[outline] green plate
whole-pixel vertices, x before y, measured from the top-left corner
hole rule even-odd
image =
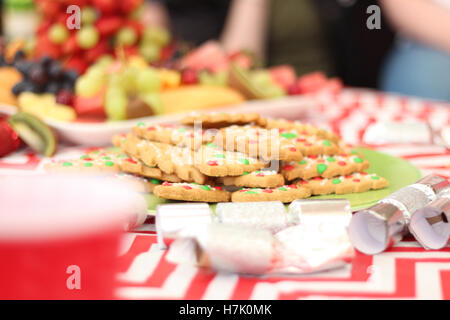
[[[351,209],[354,211],[363,209],[371,206],[381,199],[401,188],[411,184],[419,180],[422,176],[418,168],[405,160],[369,149],[363,148],[355,148],[370,162],[370,168],[366,171],[369,173],[376,173],[389,181],[389,185],[387,188],[360,193],[340,195],[334,195],[314,196],[309,199],[348,199],[351,204]],[[149,205],[149,214],[153,214],[157,204],[170,202],[163,199],[160,199],[151,194],[146,197]],[[216,205],[212,205],[213,210]]]

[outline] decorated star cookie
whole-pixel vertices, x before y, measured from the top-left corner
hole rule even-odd
[[[342,194],[366,192],[370,190],[381,189],[386,187],[390,184],[386,179],[381,177],[376,174],[370,174],[364,172],[360,173],[354,173],[346,176],[342,176],[328,179],[326,178],[317,177],[309,180],[298,180],[293,183],[310,189],[312,195]]]
[[[288,203],[298,199],[308,198],[311,194],[310,188],[306,188],[299,185],[293,184],[291,185],[284,185],[280,187],[271,189],[269,188],[264,189],[262,188],[244,188],[238,191],[232,193],[231,198],[232,202],[247,202],[270,201],[280,201],[284,203]]]
[[[280,135],[278,129],[269,130],[252,126],[231,126],[220,129],[220,134],[216,135],[214,139],[215,144],[228,151],[236,151],[244,153],[250,156],[266,160],[275,160],[298,161],[304,157],[301,152],[291,140]]]
[[[192,126],[195,124],[201,123],[202,127],[206,129],[211,128],[220,128],[232,125],[241,125],[252,124],[265,125],[266,123],[265,119],[260,117],[259,113],[230,113],[222,112],[200,113],[195,112],[186,116],[180,120],[181,124]]]
[[[160,185],[156,186],[153,191],[156,196],[162,198],[176,200],[188,201],[205,202],[228,202],[230,198],[230,193],[217,186],[203,185],[192,183],[171,183],[165,182]]]
[[[212,138],[203,130],[194,130],[193,128],[179,125],[171,124],[145,125],[144,123],[140,123],[131,129],[138,137],[151,141],[174,145],[180,147],[187,147],[193,150],[197,150],[205,142],[209,142]]]
[[[250,157],[244,153],[225,151],[220,148],[216,145],[212,143],[208,143],[195,153],[194,158],[194,166],[198,168],[203,174],[216,177],[225,176],[239,176],[247,172],[251,172],[265,167],[269,165],[269,162],[263,162],[255,158]]]
[[[294,162],[283,162],[281,168],[281,172],[288,182],[297,178],[308,179],[318,176],[329,178],[336,176],[348,175],[354,172],[361,172],[365,170],[369,167],[369,162],[358,155],[339,154],[341,155],[329,156],[318,156],[312,155],[306,157],[300,161]]]
[[[97,173],[102,172],[106,173],[119,172],[120,170],[120,164],[121,158],[117,154],[102,152],[92,152],[83,155],[76,159],[66,160],[54,160],[44,165],[45,170],[53,172],[68,172],[73,171],[80,172],[78,171]]]
[[[296,121],[292,121],[284,119],[278,119],[266,118],[264,127],[268,129],[273,129],[275,128],[289,130],[294,130],[303,135],[308,136],[317,136],[331,141],[337,144],[340,140],[338,136],[332,132],[324,129],[320,129],[313,125]]]
[[[223,177],[218,179],[217,181],[227,186],[247,187],[256,188],[274,188],[282,186],[286,183],[282,175],[273,170],[259,170],[257,171],[249,172],[245,172],[243,175],[235,177]]]

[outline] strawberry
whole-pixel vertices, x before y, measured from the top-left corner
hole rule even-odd
[[[108,53],[110,50],[109,46],[106,40],[101,40],[92,48],[84,52],[84,57],[86,61],[90,63],[94,63],[97,59],[103,55]]]
[[[77,71],[79,74],[83,74],[87,68],[88,66],[87,62],[79,56],[78,55],[74,55],[68,59],[64,64],[64,68],[67,70],[71,70],[70,69]]]
[[[120,2],[120,7],[122,12],[126,14],[130,13],[141,5],[143,1],[141,0],[123,0],[121,1]]]
[[[19,138],[17,133],[13,130],[9,124],[5,119],[1,119],[0,122],[0,157],[2,157],[18,149],[20,145],[20,138]]]
[[[109,36],[114,34],[121,28],[122,24],[122,19],[118,16],[110,16],[108,17],[101,17],[95,24],[96,27],[101,36]]]
[[[45,21],[40,22],[37,27],[36,30],[36,35],[39,36],[43,35],[43,34],[47,33],[47,32],[52,24],[52,22],[48,20],[43,20]]]
[[[36,50],[35,50],[37,58],[47,55],[54,59],[59,59],[62,55],[62,51],[60,46],[52,43],[49,39],[47,34],[43,34],[37,38],[36,46]]]
[[[72,33],[68,36],[70,37],[62,44],[62,52],[67,55],[68,54],[73,54],[77,53],[81,49],[78,44],[76,37],[76,33]]]
[[[92,0],[92,5],[97,8],[100,12],[104,14],[113,13],[120,7],[120,1],[114,0]]]

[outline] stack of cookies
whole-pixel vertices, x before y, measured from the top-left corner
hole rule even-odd
[[[370,165],[358,152],[353,152],[333,133],[314,126],[281,119],[270,119],[261,117],[257,114],[207,113],[209,114],[192,114],[181,119],[180,124],[169,124],[147,125],[143,123],[137,124],[130,133],[113,137],[113,143],[121,152],[108,152],[104,150],[96,150],[97,154],[89,154],[65,167],[83,167],[90,162],[94,168],[128,173],[146,179],[148,187],[158,197],[173,200],[211,202],[281,201],[287,203],[314,195],[341,194],[360,192],[383,188],[389,184],[387,180],[375,174],[368,174],[364,172]],[[54,168],[64,164],[57,164]]]

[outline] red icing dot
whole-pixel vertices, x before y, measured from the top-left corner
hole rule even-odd
[[[352,175],[349,175],[345,176],[345,178],[349,179],[353,177]]]
[[[339,160],[338,165],[342,166],[346,166],[346,162],[342,161],[340,161]]]
[[[129,158],[125,159],[125,160],[131,163],[136,164],[137,162],[131,158]]]
[[[362,175],[368,175],[368,173],[364,172],[359,173]]]
[[[190,190],[193,188],[189,186],[183,186],[183,188],[185,188],[186,190]]]
[[[312,146],[312,144],[310,143],[306,143],[303,145],[310,147],[308,146]]]
[[[288,149],[292,152],[296,152],[297,151],[296,148],[292,147]]]
[[[94,160],[90,157],[85,157],[87,158],[83,158],[83,160],[88,161],[92,161]]]
[[[304,138],[297,138],[296,141],[299,142],[304,142],[307,140]]]
[[[255,176],[262,177],[264,177],[264,174],[263,173],[259,173]]]
[[[207,161],[207,165],[212,166],[218,166],[218,165],[217,161],[209,160],[211,161]]]
[[[152,126],[147,128],[148,131],[152,131],[156,130],[156,128]]]
[[[268,193],[273,193],[273,190],[269,189],[264,189],[263,192]]]
[[[316,159],[319,157],[316,155],[309,155],[311,156],[307,156],[312,159]]]
[[[348,155],[344,153],[339,156],[345,157],[349,156]]]
[[[321,177],[316,177],[315,176],[314,180],[320,181],[324,179]]]
[[[239,190],[239,192],[245,192],[249,190],[246,189],[241,189],[243,190]]]
[[[360,179],[353,179],[354,182],[360,182]]]
[[[308,184],[308,181],[303,180],[299,183],[302,184]]]
[[[318,159],[317,162],[319,163],[323,163],[326,161],[322,159]]]
[[[309,134],[305,131],[302,131],[301,134],[305,135]]]
[[[290,170],[294,169],[294,166],[290,165],[285,165],[283,168],[283,170],[290,171]]]
[[[218,186],[213,187],[217,190],[222,190],[222,188]]]
[[[164,181],[162,185],[165,186],[172,186],[172,184],[166,181],[165,182]]]
[[[290,188],[297,189],[297,185],[293,184],[287,186]]]
[[[194,138],[194,133],[191,132],[188,136],[189,137]]]

